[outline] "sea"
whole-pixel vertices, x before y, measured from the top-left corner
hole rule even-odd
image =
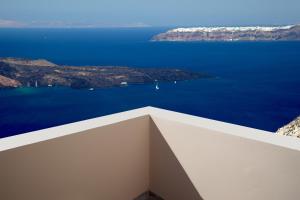
[[[215,78],[179,82],[159,83],[159,90],[155,90],[155,84],[131,85],[124,87],[120,87],[90,90],[85,89],[79,90],[62,87],[4,89],[0,90],[0,138],[6,137],[55,126],[147,106],[152,106],[193,115],[274,132],[279,128],[300,115],[300,42],[152,42],[151,37],[166,30],[170,27],[150,28],[110,28],[88,29],[0,29],[0,57],[14,57],[34,59],[43,58],[58,64],[80,66],[84,65],[121,66],[138,67],[142,68],[153,67],[159,68],[168,67],[208,73]]]

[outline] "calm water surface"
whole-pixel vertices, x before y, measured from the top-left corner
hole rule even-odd
[[[300,114],[300,42],[235,42],[231,43],[217,42],[190,42],[186,43],[178,42],[174,43],[166,42],[149,42],[152,35],[166,30],[166,28],[141,28],[139,29],[14,29],[0,29],[0,57],[44,58],[58,64],[73,65],[116,65],[140,67],[173,67],[210,73],[218,78],[172,83],[160,83],[160,90],[156,91],[154,85],[131,85],[127,87],[117,88],[100,89],[93,91],[64,88],[22,88],[10,90],[0,90],[0,137],[4,137],[76,121],[82,120],[149,105],[195,115],[270,131],[274,131]]]

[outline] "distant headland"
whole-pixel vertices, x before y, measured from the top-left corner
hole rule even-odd
[[[102,88],[118,86],[125,86],[128,84],[136,84],[153,83],[159,81],[177,81],[190,80],[210,77],[203,73],[189,71],[173,68],[139,68],[116,66],[70,66],[58,65],[43,59],[34,60],[15,58],[0,58],[0,88],[32,87],[43,87],[64,86],[78,89],[85,88]]]
[[[156,35],[152,38],[152,41],[300,41],[300,25],[290,25],[288,26],[279,26],[269,27],[265,26],[243,27],[204,27],[182,28],[178,28],[167,31],[167,32]]]

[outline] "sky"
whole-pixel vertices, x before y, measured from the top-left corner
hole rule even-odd
[[[122,27],[173,26],[177,27],[200,26],[236,26],[259,25],[277,25],[300,24],[300,0],[0,0],[0,27]]]

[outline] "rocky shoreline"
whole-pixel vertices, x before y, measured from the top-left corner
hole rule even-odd
[[[124,86],[128,84],[137,84],[152,83],[158,81],[180,81],[197,79],[210,77],[207,74],[172,68],[139,68],[116,66],[69,66],[57,65],[44,59],[34,60],[15,58],[0,58],[0,88],[32,87],[42,87],[65,86],[77,89],[86,88],[102,88],[120,86]]]

